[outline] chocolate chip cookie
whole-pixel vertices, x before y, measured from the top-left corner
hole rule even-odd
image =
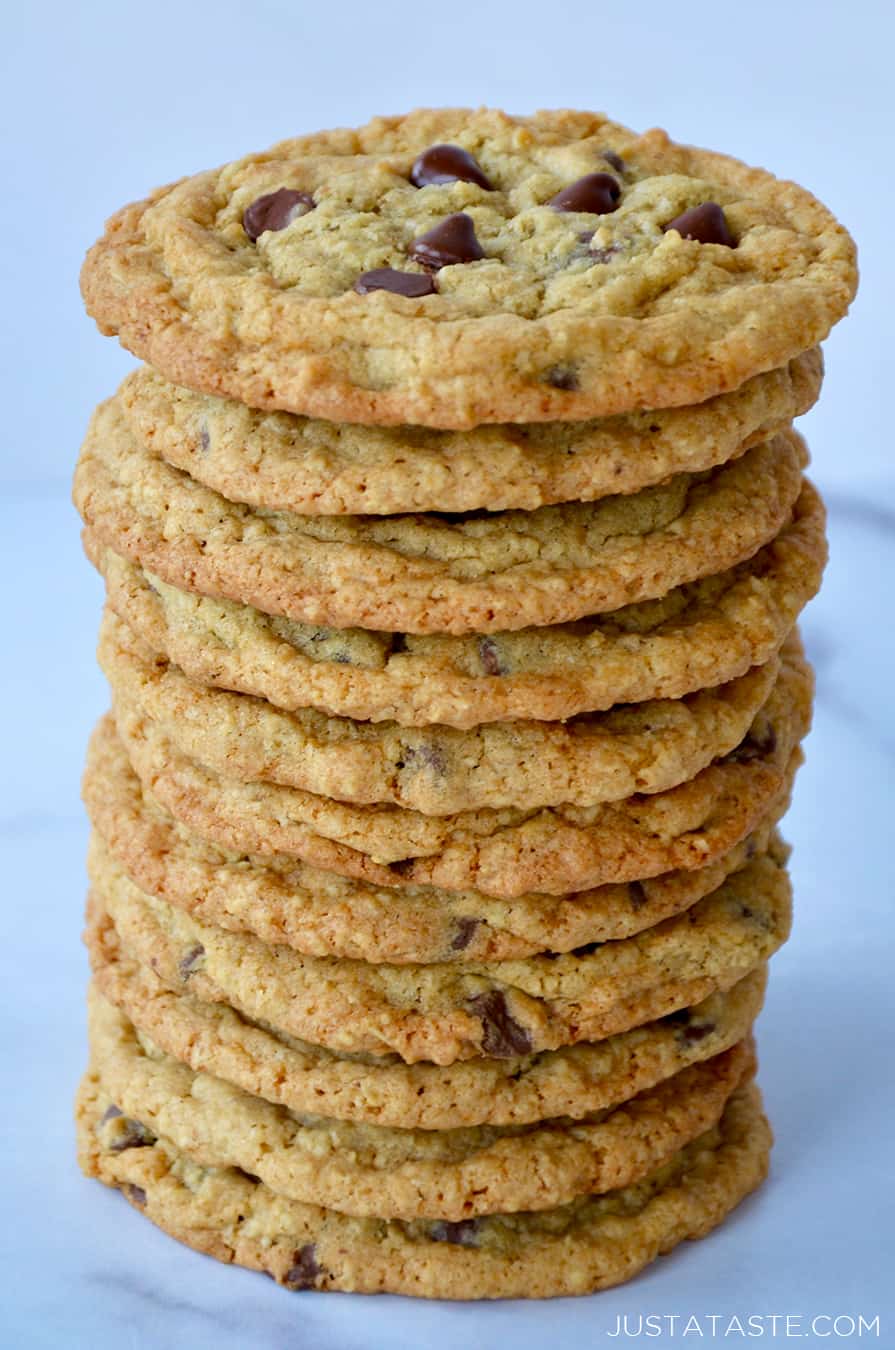
[[[572,421],[640,409],[693,404],[727,391],[813,347],[846,312],[856,286],[855,250],[846,232],[806,190],[721,155],[676,145],[660,130],[637,135],[595,113],[546,111],[524,119],[489,110],[423,110],[400,118],[377,118],[365,127],[304,136],[164,188],[116,213],[83,265],[82,294],[101,328],[177,383],[264,409],[283,409],[336,421],[464,428],[487,422]],[[446,145],[473,158],[475,169],[422,177],[413,167]]]

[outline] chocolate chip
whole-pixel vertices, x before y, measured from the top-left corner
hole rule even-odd
[[[497,645],[491,637],[481,637],[478,642],[479,658],[486,674],[491,675],[502,675],[507,673],[507,669],[501,661]]]
[[[458,146],[449,144],[437,144],[427,149],[418,156],[411,169],[410,180],[418,189],[428,185],[457,181],[471,182],[489,191],[494,190],[492,185],[474,158],[465,150]]]
[[[553,387],[560,390],[573,391],[580,389],[578,377],[576,371],[573,367],[558,366],[551,369],[547,374],[546,382]]]
[[[120,1122],[114,1138],[109,1144],[109,1151],[119,1153],[134,1148],[151,1147],[155,1142],[155,1136],[140,1122],[123,1116],[119,1114]]]
[[[549,205],[557,211],[572,212],[581,212],[601,215],[615,211],[621,195],[621,188],[616,179],[606,173],[595,173],[584,176],[563,189],[550,200]]]
[[[429,1230],[429,1235],[432,1241],[450,1243],[455,1245],[470,1246],[476,1246],[480,1223],[479,1219],[467,1219],[459,1221],[437,1221],[432,1223]]]
[[[207,426],[203,423],[200,430],[200,435],[199,439],[200,449],[203,454],[207,452],[210,446],[210,436]]]
[[[689,1007],[678,1010],[662,1019],[663,1022],[676,1028],[681,1038],[688,1043],[696,1043],[704,1039],[715,1030],[715,1024],[711,1022],[693,1023],[692,1018],[692,1011]]]
[[[732,248],[736,247],[736,242],[729,228],[722,208],[715,202],[706,202],[682,213],[663,227],[663,231],[675,230],[685,239],[692,240],[705,244],[710,243],[717,244]]]
[[[481,1044],[485,1054],[499,1058],[509,1058],[531,1051],[531,1037],[529,1031],[513,1019],[508,1010],[505,996],[499,990],[491,990],[470,999],[469,1006],[481,1020],[483,1032]]]
[[[463,212],[457,212],[447,217],[435,227],[413,241],[408,250],[410,258],[435,271],[446,266],[465,263],[484,258],[484,253],[475,234],[474,224],[470,216]]]
[[[422,768],[429,769],[434,777],[443,778],[446,771],[447,765],[444,753],[438,745],[430,743],[424,743],[418,746],[408,745],[403,748],[403,760],[398,767],[408,766],[415,770]]]
[[[462,951],[468,947],[480,922],[477,918],[465,917],[458,920],[455,926],[455,934],[450,945],[452,951]]]
[[[355,282],[354,289],[358,294],[364,295],[380,290],[410,298],[420,298],[437,292],[437,288],[432,277],[424,273],[412,273],[404,272],[387,267],[383,267],[366,272],[360,275]]]
[[[635,881],[628,884],[628,893],[632,908],[636,912],[643,908],[648,902],[648,896],[644,885],[639,881]]]
[[[620,245],[614,243],[604,247],[592,248],[588,251],[590,257],[594,263],[602,265],[608,264],[621,250]]]
[[[687,1041],[691,1043],[696,1043],[701,1041],[714,1032],[716,1024],[709,1022],[710,1023],[691,1024],[682,1029],[682,1034]]]
[[[122,1112],[116,1105],[112,1104],[106,1110],[101,1118],[100,1125],[105,1124],[111,1120],[121,1116]]]
[[[243,214],[243,227],[248,238],[254,243],[265,231],[279,231],[285,228],[298,216],[306,214],[315,208],[316,204],[312,196],[304,192],[286,188],[281,188],[271,193],[263,195],[252,202]]]
[[[180,975],[183,980],[187,980],[196,970],[201,960],[205,954],[205,948],[198,943],[189,948],[180,961],[178,967]]]
[[[776,733],[772,725],[768,725],[761,730],[752,729],[737,748],[728,755],[728,761],[740,763],[747,763],[766,758],[773,754],[777,745]]]
[[[619,173],[624,173],[626,168],[624,160],[615,152],[610,149],[601,151],[603,160],[606,162]]]
[[[284,1283],[293,1290],[309,1289],[315,1287],[315,1280],[323,1272],[316,1260],[316,1249],[314,1244],[310,1243],[304,1245],[293,1253],[292,1263],[284,1278]]]
[[[144,1189],[134,1184],[126,1184],[121,1188],[125,1194],[132,1202],[140,1207],[145,1207],[147,1200],[147,1195]]]

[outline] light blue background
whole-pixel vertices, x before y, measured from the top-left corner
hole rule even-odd
[[[0,1346],[74,1349],[187,1345],[192,1350],[385,1347],[588,1347],[603,1344],[619,1313],[842,1313],[884,1317],[880,1345],[895,1345],[891,1283],[893,1209],[891,1023],[893,699],[892,594],[895,571],[895,498],[891,424],[895,129],[891,113],[892,7],[860,0],[853,4],[553,1],[464,4],[289,4],[272,1],[117,3],[5,5],[3,13],[2,419],[0,609],[5,658],[0,669],[4,764],[0,787],[5,893],[2,915],[5,1220],[0,1227]],[[401,1301],[287,1296],[254,1276],[221,1268],[165,1240],[114,1196],[81,1180],[73,1165],[69,1100],[84,1059],[84,960],[78,943],[86,831],[76,794],[84,741],[106,697],[92,658],[101,588],[80,556],[67,483],[90,407],[114,388],[132,360],[84,318],[75,285],[81,257],[109,212],[152,186],[299,132],[416,106],[485,102],[523,112],[542,106],[598,107],[634,127],[663,124],[676,138],[717,147],[805,182],[841,216],[860,242],[864,288],[850,318],[827,343],[828,378],[820,407],[803,421],[832,510],[833,564],[804,628],[820,672],[817,725],[786,832],[796,846],[797,921],[793,941],[777,959],[761,1034],[762,1080],[778,1135],[772,1183],[712,1240],[665,1260],[631,1287],[590,1300],[526,1306],[433,1307]]]

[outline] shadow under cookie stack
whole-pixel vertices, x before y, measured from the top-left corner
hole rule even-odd
[[[145,362],[94,415],[75,476],[86,550],[108,587],[98,653],[113,699],[91,742],[84,788],[90,819],[90,1063],[77,1106],[80,1164],[183,1243],[293,1287],[472,1298],[576,1295],[625,1281],[660,1254],[715,1227],[765,1176],[771,1139],[754,1079],[753,1024],[762,1004],[768,960],[789,934],[791,900],[780,823],[811,719],[811,682],[795,623],[821,582],[824,517],[792,419],[815,403],[823,373],[817,344],[847,309],[856,280],[850,239],[809,193],[726,158],[630,132],[595,115],[423,112],[293,141],[161,191],[115,216],[84,266],[88,311]]]

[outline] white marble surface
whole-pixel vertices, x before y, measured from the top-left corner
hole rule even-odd
[[[697,1315],[702,1335],[649,1337],[650,1344],[711,1341],[710,1314],[882,1317],[877,1344],[893,1347],[892,990],[893,881],[895,482],[891,468],[891,7],[874,0],[833,7],[810,0],[755,0],[738,12],[708,0],[589,6],[578,0],[507,0],[432,15],[401,0],[343,0],[338,10],[283,0],[155,1],[151,9],[98,0],[68,6],[38,1],[4,10],[4,189],[3,460],[0,466],[0,607],[5,659],[0,667],[2,876],[3,1110],[0,1346],[16,1350],[262,1350],[539,1349],[608,1345],[619,1314]],[[786,831],[796,847],[797,920],[792,941],[776,959],[760,1036],[763,1085],[778,1137],[771,1183],[713,1238],[672,1255],[627,1288],[592,1299],[535,1305],[422,1305],[403,1300],[285,1294],[266,1280],[197,1256],[161,1235],[117,1196],[81,1179],[74,1165],[70,1100],[84,1061],[85,960],[79,942],[86,829],[76,793],[85,740],[106,699],[92,652],[101,588],[79,555],[76,522],[65,497],[72,460],[90,406],[108,393],[130,362],[83,320],[74,283],[81,255],[107,213],[151,185],[293,133],[414,105],[484,101],[520,110],[541,106],[602,106],[636,127],[662,121],[678,138],[712,143],[806,181],[848,222],[862,245],[864,287],[851,317],[828,344],[830,375],[820,409],[805,420],[822,481],[831,489],[833,558],[825,589],[804,624],[820,677],[817,723]],[[790,1337],[812,1340],[808,1320],[790,1326]]]
[[[91,654],[101,588],[79,555],[74,513],[58,496],[9,499],[0,510],[0,606],[6,632],[24,640],[21,655],[1,667],[7,769],[0,782],[0,821],[5,853],[2,951],[6,1013],[0,1029],[5,1105],[5,1222],[0,1229],[0,1267],[7,1288],[0,1345],[23,1347],[247,1350],[437,1347],[479,1350],[511,1340],[517,1349],[597,1345],[621,1314],[886,1314],[893,1345],[891,1272],[893,1193],[892,1156],[891,947],[895,877],[891,826],[895,749],[891,596],[895,567],[895,493],[883,483],[832,498],[832,561],[824,591],[803,625],[820,674],[817,720],[786,831],[793,844],[798,916],[792,941],[776,958],[760,1036],[761,1078],[778,1136],[772,1182],[714,1237],[665,1260],[630,1287],[592,1299],[530,1306],[424,1306],[400,1299],[288,1295],[263,1278],[217,1265],[164,1238],[117,1196],[81,1179],[74,1166],[70,1100],[84,1057],[83,995],[87,967],[79,942],[86,830],[76,794],[84,741],[106,697]]]

